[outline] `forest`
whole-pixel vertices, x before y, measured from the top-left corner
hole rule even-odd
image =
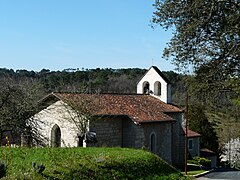
[[[29,83],[27,84],[37,85],[44,95],[53,92],[81,92],[92,93],[96,92],[101,93],[136,93],[136,85],[138,81],[144,74],[148,70],[139,68],[119,69],[114,69],[108,68],[102,69],[98,68],[94,69],[66,69],[62,71],[51,71],[47,69],[43,69],[39,72],[23,70],[18,70],[6,69],[2,68],[4,69],[0,69],[0,77],[2,81],[6,81],[11,80],[13,84]],[[164,73],[170,81],[174,84],[180,80],[183,76],[173,71],[168,71]]]

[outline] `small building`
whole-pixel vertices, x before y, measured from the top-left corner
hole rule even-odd
[[[217,157],[216,153],[206,148],[202,148],[201,150],[200,148],[200,156],[205,158],[211,160],[211,166],[212,168],[216,168],[217,166]]]
[[[200,139],[201,135],[200,134],[189,129],[188,129],[187,133],[188,143],[188,151],[190,155],[192,158],[196,156],[200,156]],[[182,128],[184,129],[184,133],[186,134],[186,128]]]
[[[217,167],[217,157],[216,153],[206,148],[202,148],[200,145],[200,140],[201,136],[200,134],[189,129],[188,130],[187,134],[188,142],[188,151],[191,159],[192,158],[197,156],[202,157],[203,157],[207,159],[211,160],[211,167],[213,168]],[[186,135],[186,128],[183,128],[185,133]]]

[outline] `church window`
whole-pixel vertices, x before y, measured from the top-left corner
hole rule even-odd
[[[156,137],[155,133],[152,133],[150,136],[150,151],[154,153],[156,152]]]
[[[51,146],[54,147],[60,147],[61,145],[61,132],[60,127],[56,124],[55,124],[52,129],[51,132]]]
[[[158,81],[154,83],[154,95],[156,95],[160,96],[161,94],[161,83]]]
[[[150,87],[149,82],[145,81],[143,84],[143,94],[149,94],[150,90],[149,87],[149,85]]]

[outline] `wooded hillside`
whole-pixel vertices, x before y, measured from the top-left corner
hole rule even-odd
[[[110,93],[136,93],[136,86],[138,81],[144,74],[148,70],[144,69],[135,68],[129,69],[114,69],[108,68],[102,69],[99,68],[95,69],[66,69],[62,71],[51,71],[47,69],[43,69],[39,72],[30,71],[24,70],[17,70],[15,71],[11,69],[0,69],[0,78],[10,78],[17,82],[28,81],[32,83],[38,83],[42,88],[45,93],[56,92],[80,92],[84,90],[89,93],[91,92]],[[169,79],[174,84],[178,81],[180,81],[182,76],[172,71],[163,72]]]

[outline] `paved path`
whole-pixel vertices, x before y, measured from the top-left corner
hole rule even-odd
[[[198,178],[196,179],[199,180],[212,180],[210,179],[215,180],[240,180],[240,171],[236,170],[228,170],[224,169],[220,169],[215,171]]]

